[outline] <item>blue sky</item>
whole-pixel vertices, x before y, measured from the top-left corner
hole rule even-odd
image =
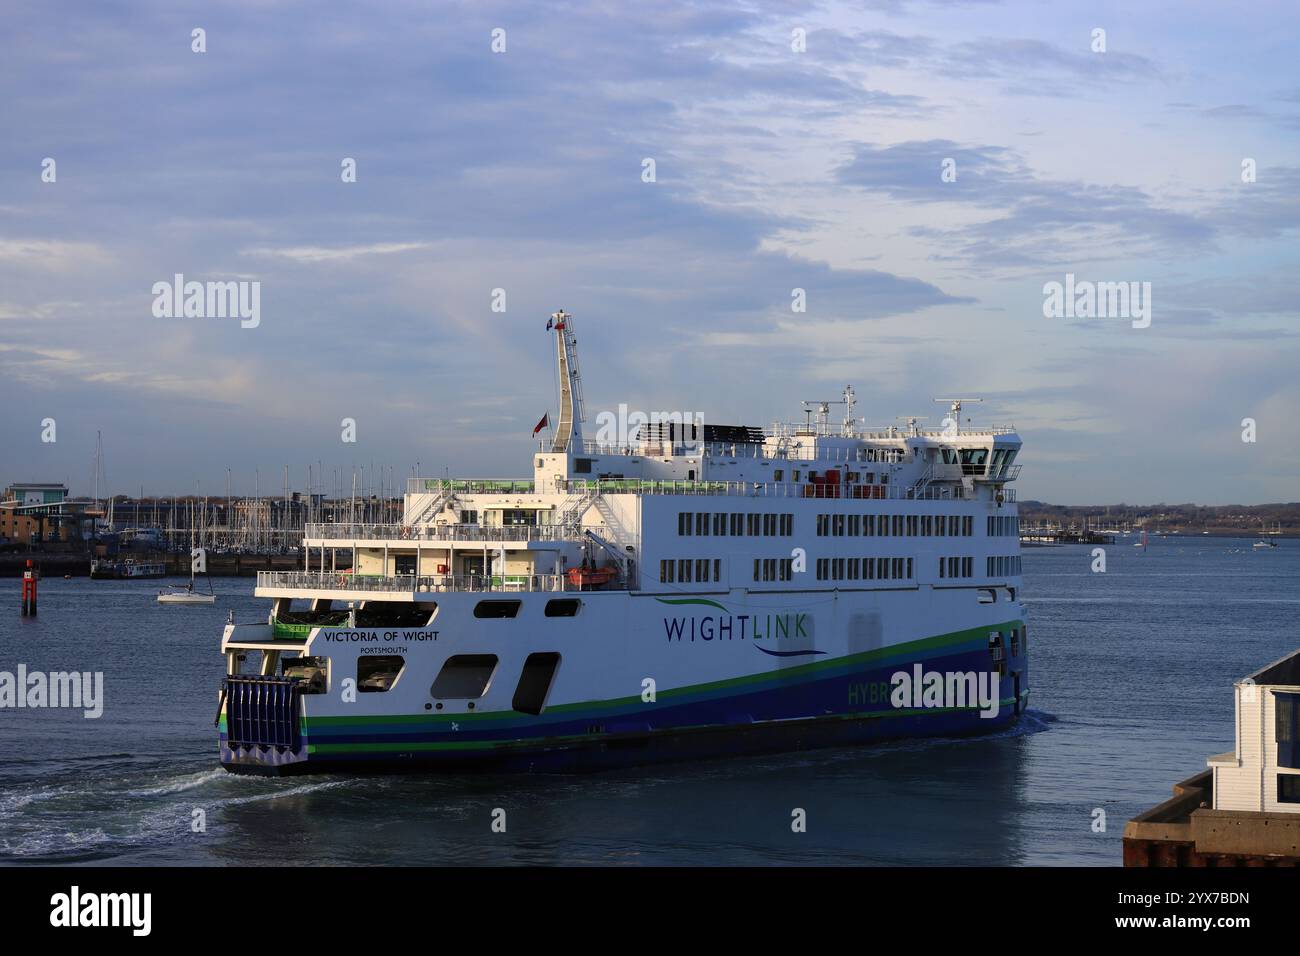
[[[237,493],[280,488],[283,465],[301,487],[309,461],[349,477],[356,466],[476,476],[529,475],[532,424],[557,402],[546,316],[560,306],[576,314],[589,416],[614,407],[701,412],[710,421],[761,425],[800,417],[800,400],[831,398],[852,382],[868,423],[944,413],[933,397],[984,396],[975,418],[1017,424],[1025,441],[1020,496],[1067,503],[1295,501],[1299,466],[1300,9],[1290,4],[937,2],[604,4],[223,2],[48,3],[6,3],[0,57],[0,481],[56,479],[88,492],[96,431],[103,431],[109,484],[120,493],[224,492],[227,467]],[[220,318],[155,318],[151,287],[179,272],[188,279],[260,281],[261,325]],[[1079,279],[1152,283],[1153,322],[1043,317],[1043,283]],[[341,419],[356,419],[358,442],[341,443]],[[357,159],[357,182],[341,182],[342,158]],[[806,289],[807,312],[791,312],[791,289]],[[193,28],[206,30],[207,53],[191,52]],[[57,421],[57,442],[41,442],[42,419]],[[1257,420],[1258,441],[1240,441],[1245,417]],[[57,181],[41,182],[43,158],[56,160]],[[1256,160],[1257,181],[1242,183],[1242,159]],[[505,29],[506,52],[491,52],[492,29]],[[506,289],[506,312],[490,310],[495,288]],[[655,159],[656,182],[642,182],[643,159]],[[1106,30],[1106,52],[1092,51],[1094,28]],[[791,50],[793,30],[806,30],[806,51]],[[940,180],[947,159],[956,160],[956,182]]]

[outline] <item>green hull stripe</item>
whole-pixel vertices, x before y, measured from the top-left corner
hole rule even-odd
[[[1023,625],[1019,618],[1008,621],[949,633],[842,657],[808,663],[773,672],[765,672],[661,691],[657,695],[657,701],[681,702],[686,699],[758,686],[797,682],[835,669],[883,664],[896,658],[949,649],[962,644],[987,642],[988,632]],[[471,723],[482,729],[490,729],[493,722],[518,722],[523,715],[514,711],[481,713],[309,716],[303,717],[302,732],[309,735],[311,729],[382,724],[395,725],[408,724],[426,727],[452,723]],[[570,716],[577,712],[595,712],[639,705],[643,702],[638,694],[620,698],[578,702],[547,707],[543,717]],[[224,710],[219,723],[222,733],[226,730]]]
[[[447,751],[494,751],[518,748],[556,747],[593,739],[609,739],[609,734],[580,734],[502,741],[396,742],[329,744],[308,744],[308,755],[318,754],[377,753]],[[979,713],[979,707],[937,708],[905,708],[834,715],[819,715],[815,720],[853,720],[936,715],[961,712]],[[652,731],[656,734],[667,734],[706,729],[727,729],[722,724],[690,726],[686,725]],[[791,721],[764,721],[742,726],[762,726],[766,724],[789,724]],[[1000,699],[999,708],[1014,704],[1015,697]]]

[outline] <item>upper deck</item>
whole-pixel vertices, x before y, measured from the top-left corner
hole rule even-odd
[[[1018,479],[1020,439],[1010,425],[974,426],[962,417],[962,400],[953,399],[942,429],[923,429],[917,416],[900,425],[865,427],[853,415],[853,388],[844,391],[845,418],[840,425],[829,422],[829,402],[805,403],[807,421],[757,427],[716,425],[672,415],[636,416],[620,405],[615,429],[606,420],[593,439],[587,438],[571,315],[553,314],[562,401],[555,432],[537,443],[531,479],[409,478],[401,523],[317,522],[306,527],[304,571],[259,577],[258,595],[280,597],[303,592],[361,601],[378,591],[410,601],[437,592],[492,589],[565,590],[573,588],[636,589],[650,567],[662,583],[702,585],[706,561],[709,583],[743,586],[760,581],[758,561],[788,563],[792,545],[820,560],[848,562],[843,580],[901,580],[893,571],[885,579],[855,577],[862,561],[901,561],[906,568],[940,557],[968,570],[988,558],[988,573],[963,577],[1005,578],[1006,541],[989,541],[952,555],[936,552],[926,530],[935,521],[939,541],[947,520],[972,529],[987,519],[1005,535],[1016,494],[1008,485]],[[844,543],[817,540],[823,526],[840,528],[840,515],[848,527],[880,527],[879,541]],[[785,537],[783,556],[763,537]],[[690,578],[682,579],[686,562],[699,562]],[[824,580],[839,580],[836,562]],[[678,564],[677,574],[669,577],[665,562]],[[893,538],[916,536],[907,548]],[[705,554],[702,538],[718,539]]]

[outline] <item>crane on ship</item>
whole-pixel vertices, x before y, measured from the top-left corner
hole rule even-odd
[[[582,445],[581,423],[585,420],[581,384],[572,314],[561,309],[551,315],[546,328],[555,330],[560,390],[560,412],[552,446],[552,453],[565,453],[574,442],[580,452]]]

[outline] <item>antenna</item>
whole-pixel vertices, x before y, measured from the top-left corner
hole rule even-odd
[[[928,416],[909,415],[907,416],[896,416],[897,420],[907,422],[909,436],[914,437],[919,436],[918,423],[925,420]]]
[[[950,407],[950,413],[951,417],[956,424],[956,430],[960,432],[961,422],[961,414],[963,403],[979,403],[983,401],[981,398],[937,398],[933,400],[937,403],[948,403]]]
[[[812,413],[812,406],[817,406],[818,422],[824,434],[828,426],[830,405],[846,404],[851,397],[851,387],[846,390],[847,395],[845,399],[835,400],[806,400],[802,402],[806,417],[809,421],[809,430],[811,431],[810,417]]]

